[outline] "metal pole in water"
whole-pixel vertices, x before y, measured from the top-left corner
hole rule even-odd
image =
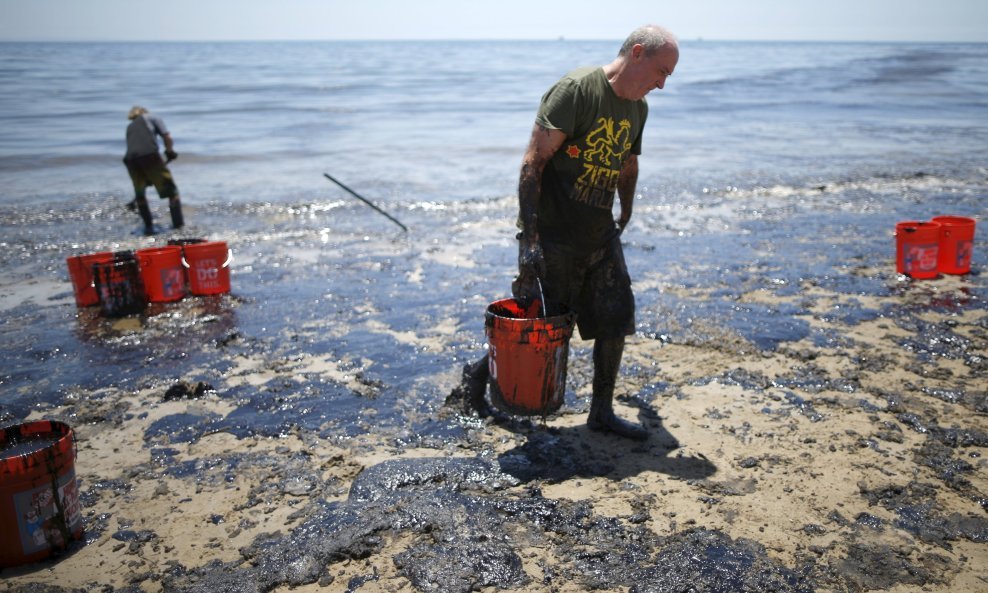
[[[403,231],[407,232],[408,230],[406,226],[386,212],[339,181],[327,173],[324,173],[324,176],[352,195],[365,203],[375,210],[377,211],[402,228]]]

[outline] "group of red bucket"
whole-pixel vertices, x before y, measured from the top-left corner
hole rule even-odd
[[[928,221],[907,221],[897,223],[895,232],[896,240],[896,264],[897,272],[917,279],[937,278],[940,273],[959,275],[966,274],[970,271],[976,223],[973,218],[957,216],[937,216]]]
[[[168,246],[147,248],[134,251],[103,252],[67,257],[67,263],[77,306],[84,307],[99,305],[102,316],[119,317],[139,313],[151,302],[175,302],[190,294],[200,296],[222,294],[230,291],[229,267],[232,257],[226,242],[200,239],[169,240]]]

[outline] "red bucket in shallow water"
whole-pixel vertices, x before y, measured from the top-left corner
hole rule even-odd
[[[485,330],[489,343],[490,389],[492,403],[501,410],[518,415],[547,415],[561,408],[564,397],[569,345],[576,317],[569,313],[545,317],[539,315],[541,303],[535,300],[526,310],[514,298],[495,301],[488,307],[485,318]]]
[[[120,317],[140,313],[146,307],[146,299],[137,261],[132,252],[118,252],[112,262],[98,263],[93,266],[93,273],[96,289],[99,299],[101,314],[107,317]]]
[[[210,295],[228,293],[230,288],[229,266],[232,259],[232,253],[225,242],[219,241],[189,244],[183,246],[185,265],[188,269],[188,276],[190,291],[193,295]]]
[[[91,254],[72,256],[66,259],[77,307],[85,307],[99,304],[99,298],[95,288],[92,268],[94,264],[114,261],[114,252],[99,252]]]
[[[936,222],[905,221],[897,223],[895,232],[896,240],[896,262],[897,272],[918,279],[936,278],[938,274],[938,258],[940,238],[940,224]]]
[[[970,270],[973,249],[976,221],[972,218],[953,216],[939,216],[931,219],[940,225],[938,259],[938,271],[948,274],[967,274]]]
[[[68,425],[53,421],[35,421],[0,429],[0,567],[9,567],[45,559],[54,552],[62,550],[74,539],[81,539],[83,532],[83,523],[74,463],[77,453],[72,429]]]
[[[142,249],[136,252],[145,293],[150,302],[170,302],[182,299],[186,293],[186,272],[182,262],[182,248],[174,245]]]

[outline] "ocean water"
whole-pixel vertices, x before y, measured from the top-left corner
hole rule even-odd
[[[245,405],[237,416],[247,431],[292,423],[324,426],[329,416],[350,428],[367,407],[375,407],[379,425],[404,425],[411,410],[428,413],[441,403],[446,378],[483,349],[483,307],[508,291],[514,265],[513,223],[518,170],[540,96],[561,74],[574,67],[611,61],[620,41],[0,44],[0,354],[0,420],[24,417],[32,410],[111,386],[134,389],[194,376],[245,402],[258,395],[225,386],[235,353],[291,361],[313,356],[365,377],[374,399],[324,380],[283,389],[304,400],[292,411]],[[808,284],[848,295],[892,296],[903,289],[894,276],[894,222],[952,214],[985,219],[988,189],[988,44],[684,42],[679,65],[663,91],[651,92],[634,218],[625,233],[626,257],[635,285],[640,336],[691,343],[721,339],[716,331],[730,331],[764,350],[807,337],[819,343],[839,342],[839,335],[814,332],[806,322],[813,299],[797,295]],[[133,193],[122,162],[127,110],[142,103],[167,121],[180,156],[171,166],[181,191],[190,235],[226,240],[234,247],[233,295],[213,301],[153,308],[132,325],[113,323],[74,306],[64,259],[71,254],[152,245],[171,237],[138,238],[139,219],[122,207]],[[967,300],[950,306],[985,308],[985,232],[980,225]],[[407,234],[323,177],[328,172],[408,225]],[[860,306],[833,313],[837,322],[849,324],[889,313]],[[740,302],[745,292],[762,289],[780,299],[777,305]],[[150,192],[157,220],[167,227],[167,210]]]
[[[143,104],[166,119],[181,156],[174,169],[185,199],[198,203],[226,203],[306,201],[339,197],[320,175],[324,171],[380,200],[406,202],[497,198],[514,193],[518,165],[541,93],[565,71],[578,65],[607,63],[613,56],[618,42],[547,41],[543,42],[411,42],[0,44],[0,199],[3,204],[70,200],[91,193],[122,198],[131,192],[120,161],[127,110],[133,104]],[[644,138],[641,189],[650,193],[694,192],[705,187],[751,187],[782,180],[798,182],[947,169],[960,172],[982,165],[988,113],[988,44],[773,43],[685,41],[679,66],[665,89],[649,95],[651,113]]]

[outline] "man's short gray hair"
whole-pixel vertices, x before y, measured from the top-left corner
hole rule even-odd
[[[148,110],[142,106],[138,105],[134,105],[130,110],[128,114],[128,119],[132,120],[144,114],[148,113]]]
[[[674,45],[677,43],[675,37],[667,30],[661,27],[654,25],[645,25],[634,30],[623,43],[618,54],[620,56],[626,56],[630,54],[632,48],[636,45],[641,45],[644,49],[647,57],[653,55],[668,45]]]

